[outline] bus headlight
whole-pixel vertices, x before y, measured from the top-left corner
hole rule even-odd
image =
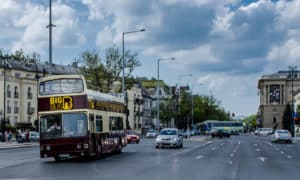
[[[88,149],[89,145],[88,144],[84,144],[84,149]]]
[[[48,145],[47,147],[46,145],[46,149],[48,152],[51,148],[52,147]]]
[[[77,149],[81,149],[81,144],[77,144],[76,147]]]

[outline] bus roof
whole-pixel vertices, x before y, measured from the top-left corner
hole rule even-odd
[[[113,102],[124,103],[124,99],[122,98],[111,95],[112,94],[103,93],[96,91],[88,89],[87,88],[87,92],[88,98],[89,98],[100,101]]]

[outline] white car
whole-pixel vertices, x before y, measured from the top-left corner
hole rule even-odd
[[[155,147],[157,148],[161,148],[165,146],[169,147],[182,148],[183,146],[183,138],[178,129],[174,128],[165,128],[161,130],[159,134],[156,138],[155,143]]]
[[[292,143],[292,137],[289,131],[287,130],[275,130],[274,134],[272,136],[272,142],[284,141],[288,143]]]
[[[151,138],[155,138],[157,135],[157,131],[155,130],[148,130],[147,134],[146,132],[146,137]]]
[[[257,135],[269,135],[273,133],[273,129],[271,128],[260,128],[256,130],[255,133]]]

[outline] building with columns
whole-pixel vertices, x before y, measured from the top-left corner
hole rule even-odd
[[[5,59],[0,59],[0,119],[2,120],[5,114],[6,120],[9,120],[9,124],[13,126],[22,129],[26,129],[36,125],[34,123],[37,118],[37,98],[38,90],[37,85],[39,77],[47,76],[49,64],[27,63],[9,59],[6,62],[6,69],[5,66]],[[53,74],[78,74],[79,72],[78,68],[70,66],[58,65],[52,64],[52,70]]]
[[[291,71],[280,71],[274,74],[262,76],[258,81],[258,86],[260,99],[260,103],[258,111],[258,127],[278,128],[278,129],[283,127],[283,118],[284,112],[287,106],[292,104],[292,99],[294,98],[293,93],[299,91],[300,87],[300,71],[294,71],[294,76],[291,76]]]

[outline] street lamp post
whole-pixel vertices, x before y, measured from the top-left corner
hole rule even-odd
[[[133,31],[123,32],[122,37],[122,93],[124,100],[124,104],[126,100],[125,95],[125,62],[124,47],[124,38],[126,34],[141,32],[145,31],[145,29],[139,29],[141,30]]]
[[[298,66],[289,66],[290,73],[289,71],[289,73],[292,80],[292,112],[291,127],[291,133],[294,138],[295,136],[295,127],[294,112],[294,86],[293,82],[294,80],[297,67]]]
[[[159,89],[159,65],[160,61],[172,61],[176,59],[173,57],[171,58],[161,59],[157,59],[157,84],[156,88],[157,98],[157,129],[159,132],[160,126],[160,106],[159,108],[160,104],[160,100]]]

